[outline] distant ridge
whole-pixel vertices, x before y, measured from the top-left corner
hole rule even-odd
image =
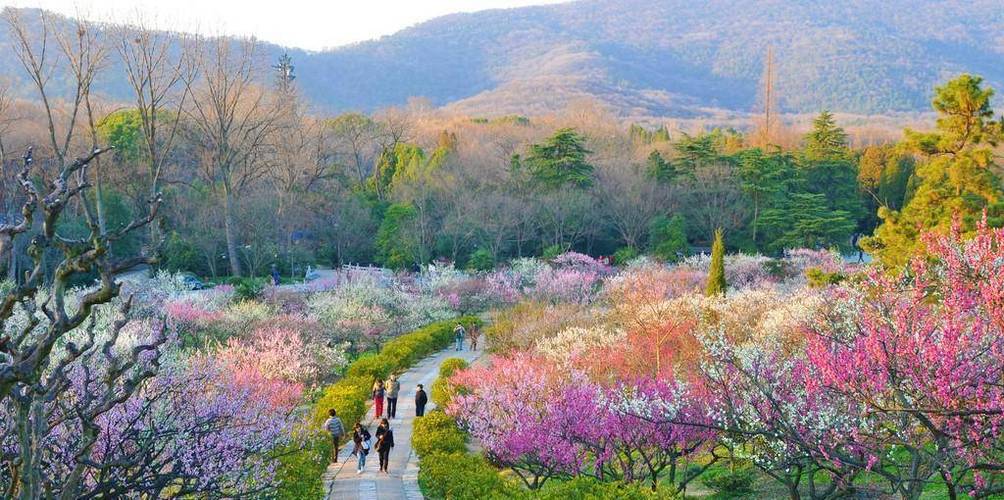
[[[984,75],[990,85],[1004,91],[1004,9],[998,0],[854,0],[835,2],[824,0],[582,0],[563,4],[452,15],[437,18],[379,39],[321,52],[291,51],[303,91],[316,105],[328,111],[369,110],[403,103],[411,96],[427,96],[435,105],[475,115],[538,114],[557,110],[580,98],[595,99],[620,116],[696,117],[714,110],[747,112],[754,108],[766,46],[772,46],[776,55],[779,103],[784,111],[812,113],[825,108],[840,112],[878,114],[928,110],[933,86],[960,72]],[[20,78],[19,68],[11,50],[0,52],[0,71]],[[112,96],[126,96],[123,86],[106,80],[102,89]],[[278,46],[265,45],[269,58],[282,52]],[[7,26],[1,25],[0,40],[8,40]]]

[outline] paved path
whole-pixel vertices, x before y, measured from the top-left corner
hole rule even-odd
[[[356,474],[357,462],[351,455],[351,444],[340,450],[339,463],[330,465],[324,477],[328,500],[366,500],[370,499],[389,500],[415,500],[423,498],[417,483],[418,461],[411,447],[412,424],[415,417],[414,393],[417,384],[423,384],[429,394],[433,381],[437,378],[440,364],[447,358],[460,357],[470,362],[480,357],[481,351],[466,350],[458,352],[450,348],[425,359],[400,376],[401,395],[398,401],[397,418],[390,421],[396,443],[390,455],[389,474],[378,473],[378,458],[375,451],[368,456],[363,474]],[[374,413],[371,406],[366,419],[370,421],[369,430],[374,433],[378,422],[373,421]],[[426,411],[436,407],[430,398]]]

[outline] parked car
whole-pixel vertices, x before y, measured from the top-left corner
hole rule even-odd
[[[190,274],[184,274],[182,280],[186,288],[190,290],[202,290],[206,288],[205,283],[195,276]]]

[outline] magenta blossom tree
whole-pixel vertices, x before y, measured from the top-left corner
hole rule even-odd
[[[447,410],[483,445],[489,457],[498,464],[511,468],[532,489],[538,488],[552,477],[587,475],[603,480],[647,481],[654,490],[665,476],[681,491],[695,477],[677,473],[685,458],[710,448],[716,434],[708,425],[680,425],[670,420],[706,421],[702,406],[693,404],[693,395],[682,385],[650,380],[605,387],[589,379],[582,371],[559,369],[542,358],[523,353],[510,358],[494,357],[490,365],[470,368],[454,375],[453,382],[464,388]]]
[[[1002,485],[988,482],[988,476],[1004,469],[1001,440],[1004,421],[1004,302],[1004,230],[989,229],[984,222],[971,240],[963,240],[957,227],[950,236],[928,234],[923,238],[932,258],[916,258],[903,278],[893,278],[873,271],[859,301],[860,314],[854,328],[845,330],[821,324],[814,329],[807,348],[807,365],[814,375],[806,379],[809,394],[833,394],[849,402],[848,412],[866,423],[853,438],[870,452],[868,459],[874,471],[889,480],[894,491],[905,498],[917,498],[932,476],[940,478],[952,499],[962,492],[980,496],[1004,492]]]

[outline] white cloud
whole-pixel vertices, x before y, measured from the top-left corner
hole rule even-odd
[[[565,0],[280,0],[0,0],[0,6],[38,7],[72,16],[79,16],[96,21],[129,22],[141,17],[145,23],[164,29],[219,34],[254,35],[260,39],[288,46],[317,50],[388,35],[408,26],[449,13],[553,3]]]

